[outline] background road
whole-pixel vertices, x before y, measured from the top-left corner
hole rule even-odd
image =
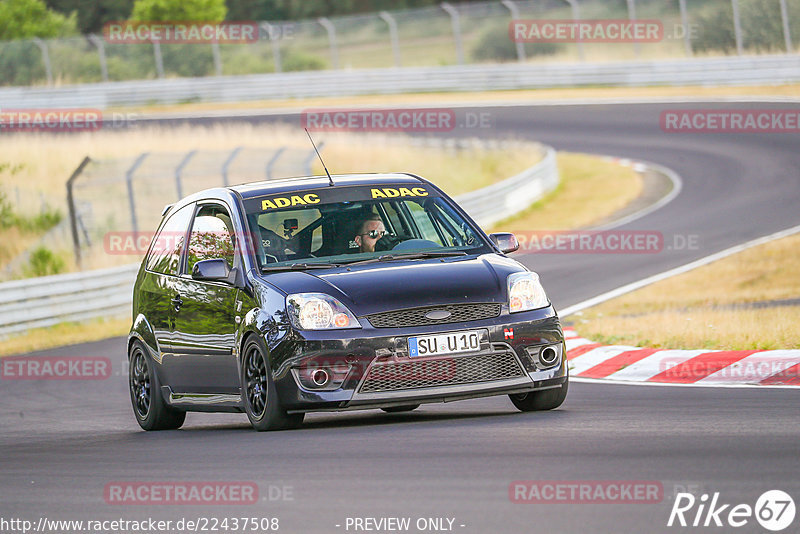
[[[784,489],[800,503],[800,417],[795,389],[715,389],[573,383],[563,408],[549,413],[520,414],[505,397],[426,406],[413,413],[388,415],[376,411],[309,415],[302,430],[267,434],[252,433],[244,415],[190,414],[181,432],[141,433],[132,415],[126,391],[123,338],[41,352],[42,355],[107,356],[113,360],[114,376],[99,382],[0,381],[0,516],[32,519],[165,518],[236,515],[280,517],[282,532],[339,532],[347,516],[452,517],[459,532],[665,532],[674,489],[690,486],[702,492],[720,492],[721,502],[753,504],[768,489]],[[666,250],[659,254],[581,255],[544,254],[517,256],[540,273],[554,303],[562,308],[613,288],[732,246],[800,223],[800,145],[797,134],[664,134],[658,127],[661,109],[770,106],[762,104],[645,105],[474,108],[492,113],[492,129],[463,135],[538,139],[559,149],[599,153],[652,161],[675,169],[683,179],[683,192],[667,206],[621,228],[661,231],[670,245],[673,235],[698,235],[698,249]],[[117,481],[246,480],[257,482],[265,501],[246,507],[152,506],[109,506],[102,501],[104,484]],[[534,505],[509,503],[508,488],[513,480],[588,480],[660,480],[666,496],[657,504]],[[269,486],[291,486],[293,500],[268,500]],[[763,532],[753,520],[738,532]],[[296,117],[252,119],[295,121]]]

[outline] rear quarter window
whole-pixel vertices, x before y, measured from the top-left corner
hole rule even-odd
[[[188,204],[171,215],[158,232],[155,237],[145,260],[146,270],[169,275],[179,275],[180,259],[187,230],[195,208],[195,204]]]

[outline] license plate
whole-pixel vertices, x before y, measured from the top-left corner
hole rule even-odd
[[[445,334],[437,334],[433,335],[412,337],[408,338],[409,357],[435,356],[480,351],[480,333],[477,331],[467,331]]]

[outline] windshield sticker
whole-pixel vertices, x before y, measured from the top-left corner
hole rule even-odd
[[[252,198],[245,201],[245,207],[248,212],[266,212],[290,208],[300,209],[328,204],[339,203],[388,200],[399,199],[430,198],[439,196],[438,192],[428,187],[412,187],[406,184],[387,184],[387,187],[352,186],[317,189],[312,192],[302,191],[295,193],[283,193]]]
[[[371,189],[372,198],[385,198],[408,197],[421,197],[428,196],[428,193],[426,189],[421,187],[409,188],[402,187],[397,189],[393,188]]]
[[[272,209],[291,207],[302,205],[316,204],[320,202],[319,195],[312,193],[301,195],[295,195],[280,197],[275,197],[271,199],[263,199],[261,206],[262,211],[266,211]]]

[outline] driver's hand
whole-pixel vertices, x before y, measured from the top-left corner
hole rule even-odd
[[[375,245],[375,251],[387,251],[392,249],[399,243],[409,238],[408,236],[389,234],[391,233],[387,233],[377,241]]]

